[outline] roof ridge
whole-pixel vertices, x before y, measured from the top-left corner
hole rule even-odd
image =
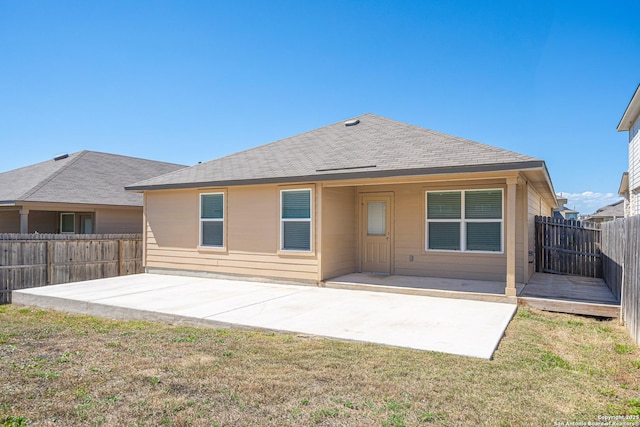
[[[421,131],[427,131],[433,134],[441,136],[462,142],[469,142],[480,145],[487,148],[495,150],[499,150],[505,152],[510,153],[521,156],[525,156],[537,160],[541,160],[536,157],[525,155],[521,153],[492,145],[482,142],[471,139],[449,134],[428,128],[409,123],[403,122],[398,121],[390,118],[378,115],[372,114],[373,115],[390,122],[406,126],[408,125]]]
[[[225,156],[202,163],[204,164],[219,160],[237,155],[246,153],[261,149],[274,144],[279,143],[311,133],[328,127],[333,126],[345,121],[373,114],[369,113],[365,113],[365,114],[354,116],[350,119],[340,120],[330,124],[325,125],[319,128],[311,129],[297,134],[274,141],[256,146],[248,149],[237,152],[232,153]],[[196,167],[199,165],[195,165]]]
[[[57,176],[67,169],[81,158],[85,156],[89,151],[87,150],[82,150],[82,151],[71,154],[72,156],[78,154],[70,162],[59,169],[55,171],[42,180],[30,190],[26,192],[17,199],[21,200],[25,200],[34,194],[42,188],[46,184],[52,180]]]
[[[259,149],[263,149],[274,144],[279,143],[317,131],[321,129],[336,125],[347,120],[349,120],[361,117],[375,115],[371,113],[367,113],[355,116],[354,116],[349,119],[340,120],[330,124],[325,125],[319,128],[312,129],[290,136],[243,150],[229,154],[225,156],[217,158],[191,166],[187,166],[187,168],[197,168],[210,163],[219,161],[233,157],[241,154],[243,155],[247,153],[253,152]],[[135,183],[135,185],[142,184],[148,181],[154,180],[160,177],[154,177]],[[171,175],[181,170],[177,170],[170,172],[160,176]],[[129,189],[129,186],[125,187]]]
[[[101,151],[85,150],[81,150],[86,154],[90,153],[95,154],[99,154],[111,156],[115,157],[119,157],[150,162],[159,163],[163,163],[173,165],[188,167],[189,166],[181,164],[175,163],[155,160],[127,155],[111,153]]]

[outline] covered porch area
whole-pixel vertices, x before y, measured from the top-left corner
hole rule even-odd
[[[331,288],[362,290],[451,298],[458,298],[493,302],[516,303],[548,311],[606,317],[619,317],[620,305],[603,280],[584,277],[534,273],[527,284],[516,283],[516,296],[505,296],[505,281],[497,281],[475,280],[362,273],[352,273],[324,281],[321,285]]]
[[[317,225],[315,245],[318,256],[318,281],[328,286],[341,287],[370,285],[396,292],[428,294],[432,291],[447,292],[449,297],[469,298],[469,293],[476,295],[474,299],[515,302],[519,283],[524,283],[532,270],[533,230],[529,225],[529,218],[547,208],[524,175],[516,171],[464,174],[452,176],[421,176],[387,179],[338,181],[320,184],[316,187]],[[528,205],[530,197],[537,201],[530,210]]]

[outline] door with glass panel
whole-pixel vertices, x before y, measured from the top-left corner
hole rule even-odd
[[[361,232],[361,272],[367,272],[389,274],[391,273],[392,244],[391,222],[392,202],[392,196],[387,196],[367,195],[362,197],[361,202],[362,221]]]

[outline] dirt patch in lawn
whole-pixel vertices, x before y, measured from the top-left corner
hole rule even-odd
[[[512,321],[492,361],[420,351],[288,334],[185,327],[139,322],[114,321],[40,310],[0,305],[0,426],[26,425],[211,426],[308,426],[365,425],[390,426],[437,425],[553,425],[562,422],[598,422],[606,416],[623,415],[637,421],[640,414],[640,351],[616,321],[549,313],[521,307]]]

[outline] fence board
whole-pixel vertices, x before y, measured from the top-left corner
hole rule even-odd
[[[590,227],[579,221],[547,217],[535,216],[536,236],[536,272],[576,275],[587,277],[601,277],[602,271],[601,264],[600,239],[600,230],[594,227]]]
[[[640,345],[640,215],[608,222],[603,224],[602,229],[603,278],[613,293],[620,298],[621,305],[621,320],[636,343]]]
[[[0,234],[0,303],[11,302],[11,291],[21,289],[139,273],[143,272],[142,259],[142,234],[132,234],[82,235],[39,234]]]

